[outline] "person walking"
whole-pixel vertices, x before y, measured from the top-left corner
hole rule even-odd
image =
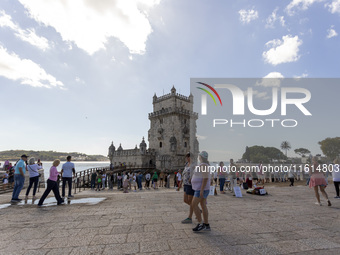
[[[33,192],[32,205],[37,198],[35,196],[39,181],[39,177],[40,175],[39,170],[42,169],[42,166],[35,164],[35,158],[31,157],[28,162],[27,169],[29,173],[29,185],[26,191],[25,202],[26,203],[27,203],[28,197],[30,190],[34,184]]]
[[[67,156],[67,162],[63,164],[61,172],[62,178],[62,196],[64,199],[65,195],[65,188],[66,183],[67,181],[69,190],[68,194],[68,198],[72,198],[75,197],[71,194],[72,188],[72,176],[74,176],[75,174],[75,167],[74,163],[71,162],[71,156]],[[73,172],[73,175],[72,174]]]
[[[320,196],[318,190],[319,188],[326,201],[327,199],[328,206],[331,206],[331,203],[325,190],[326,186],[327,188],[327,183],[324,176],[323,172],[321,172],[319,163],[317,162],[317,158],[315,157],[313,157],[312,167],[310,169],[312,172],[309,183],[309,187],[314,189],[316,198],[317,200],[316,204],[320,206],[322,205],[320,200]]]
[[[25,179],[26,168],[27,160],[28,156],[24,154],[25,155],[22,155],[20,160],[16,163],[15,167],[14,178],[14,188],[13,190],[11,202],[14,203],[20,202],[23,199],[19,199],[19,195],[24,185]]]
[[[194,196],[192,202],[192,206],[196,217],[198,221],[197,226],[193,230],[194,232],[198,232],[203,230],[210,231],[210,227],[208,219],[207,197],[208,197],[210,190],[211,175],[208,170],[209,163],[208,158],[208,154],[205,150],[199,153],[199,169],[195,170],[191,180],[193,190],[195,191]],[[202,222],[201,212],[198,205],[201,204],[203,215],[204,222]]]
[[[42,206],[44,201],[50,192],[53,191],[55,197],[57,201],[57,205],[60,205],[64,203],[64,201],[60,196],[58,184],[57,181],[59,173],[60,174],[57,169],[60,163],[60,161],[61,160],[57,159],[55,160],[54,160],[51,168],[50,169],[50,175],[47,181],[47,187],[45,191],[39,201],[38,206]]]
[[[188,206],[189,204],[189,214],[187,218],[181,221],[183,224],[192,223],[192,219],[193,211],[192,202],[194,194],[194,190],[192,188],[191,179],[193,175],[195,166],[192,164],[191,159],[191,154],[187,153],[185,157],[186,163],[183,171],[182,178],[183,176],[182,181],[184,189],[184,198],[183,196],[184,201]]]
[[[294,181],[295,177],[293,167],[290,167],[288,174],[288,178],[290,181],[290,185],[289,185],[290,187],[294,186]]]
[[[339,191],[340,179],[340,171],[339,162],[340,162],[338,158],[336,158],[333,163],[334,163],[333,167],[332,178],[333,176],[333,181],[336,192],[336,196],[333,198],[340,199]]]

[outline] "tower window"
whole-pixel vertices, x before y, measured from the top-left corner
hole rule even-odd
[[[163,124],[163,119],[160,119],[160,124]]]
[[[162,148],[162,142],[160,142],[159,145],[160,148]]]
[[[187,146],[187,142],[185,142],[184,145],[185,149]]]

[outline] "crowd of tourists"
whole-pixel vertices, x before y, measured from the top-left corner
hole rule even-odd
[[[185,159],[186,163],[184,169],[176,171],[173,176],[173,182],[174,188],[179,192],[183,186],[184,196],[184,201],[189,207],[188,217],[182,221],[183,224],[192,223],[193,214],[195,214],[198,224],[193,230],[194,232],[203,231],[210,231],[208,216],[207,200],[211,186],[219,186],[219,190],[222,195],[226,191],[235,192],[235,187],[245,185],[250,188],[254,186],[264,184],[268,182],[271,175],[266,176],[262,171],[262,161],[258,166],[258,171],[247,173],[241,173],[238,167],[231,158],[229,168],[234,167],[238,171],[224,171],[224,163],[220,161],[218,170],[213,173],[209,172],[208,152],[202,150],[198,157],[199,164],[194,164],[190,153],[186,154]],[[148,171],[143,173],[140,171],[134,172],[130,171],[114,174],[110,171],[96,171],[91,174],[91,189],[96,191],[107,190],[113,190],[114,184],[117,183],[117,189],[125,193],[131,191],[136,192],[144,189],[148,190],[162,188],[170,188],[171,172],[166,170],[164,171]],[[30,158],[26,155],[22,155],[13,167],[10,162],[5,162],[4,169],[6,172],[3,176],[3,185],[14,185],[11,202],[14,203],[20,202],[19,195],[24,185],[26,171],[29,171],[29,184],[26,191],[25,200],[26,204],[29,197],[30,192],[33,186],[32,202],[38,199],[36,193],[40,175],[39,170],[43,168],[40,159],[36,162],[34,158]],[[41,198],[39,199],[38,206],[42,206],[44,201],[51,191],[53,192],[58,205],[64,204],[66,183],[68,187],[68,198],[73,198],[72,191],[72,180],[75,175],[75,165],[71,161],[71,156],[67,156],[67,161],[63,164],[60,173],[57,168],[61,164],[59,159],[54,160],[50,172],[46,188]],[[305,165],[305,171],[308,175],[306,184],[314,191],[317,205],[322,205],[319,192],[321,193],[327,202],[328,207],[332,204],[325,189],[328,185],[328,181],[323,171],[320,170],[320,163],[315,156],[311,163]],[[339,189],[340,181],[339,162],[338,158],[334,160],[332,176],[336,194],[335,198],[340,200]],[[290,181],[290,186],[294,186],[294,180],[299,180],[300,177],[291,168],[288,172],[286,177],[281,179],[273,179],[270,181]],[[62,180],[62,196],[59,192],[60,180]]]
[[[32,202],[34,205],[34,201],[38,199],[36,196],[36,194],[40,176],[39,170],[43,168],[42,163],[39,159],[36,163],[35,158],[32,157],[28,159],[28,156],[24,154],[20,157],[22,158],[16,162],[12,170],[5,170],[8,171],[13,171],[14,183],[14,187],[13,189],[11,203],[17,203],[23,201],[19,197],[20,193],[23,188],[25,181],[25,175],[27,170],[29,174],[29,184],[26,190],[25,203],[27,203],[32,186],[33,190]],[[58,172],[57,168],[60,163],[59,159],[54,160],[51,169],[50,167],[50,172],[46,188],[41,198],[39,199],[38,206],[42,206],[44,201],[52,190],[57,201],[57,205],[65,204],[64,203],[66,184],[67,182],[68,188],[68,198],[73,198],[72,191],[72,180],[75,174],[75,168],[74,163],[71,162],[71,156],[68,156],[66,162],[62,166],[61,172]],[[59,185],[60,177],[62,180],[62,195],[60,195],[59,190]],[[10,162],[8,165],[10,166]]]

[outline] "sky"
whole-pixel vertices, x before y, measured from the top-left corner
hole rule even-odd
[[[189,96],[190,92],[190,78],[260,78],[267,77],[292,78],[296,77],[319,78],[339,78],[340,56],[339,38],[340,26],[340,0],[292,0],[286,1],[260,0],[256,1],[194,0],[58,0],[1,0],[0,5],[0,111],[1,117],[0,150],[22,149],[78,152],[107,155],[107,150],[112,140],[117,148],[121,142],[123,148],[134,148],[147,134],[149,127],[148,113],[152,112],[152,95],[168,94],[173,84],[179,93]],[[240,158],[245,149],[231,149],[230,157]],[[318,137],[305,146],[311,146],[313,154],[321,153],[316,145]],[[266,145],[279,147],[278,140],[267,140]],[[267,138],[259,137],[259,143]],[[294,156],[292,149],[288,155]],[[291,142],[293,148],[298,145]],[[333,129],[330,136],[336,133]]]

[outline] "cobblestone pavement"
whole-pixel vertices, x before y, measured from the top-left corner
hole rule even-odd
[[[180,221],[187,217],[188,206],[183,203],[183,193],[164,189],[142,191],[125,194],[117,191],[105,191],[97,192],[88,190],[77,193],[71,204],[56,206],[53,198],[54,205],[39,208],[35,205],[5,205],[10,199],[10,194],[0,195],[0,254],[140,254],[309,254],[339,254],[340,246],[340,200],[331,199],[333,206],[328,207],[323,199],[323,206],[315,205],[314,192],[304,185],[295,187],[268,187],[268,196],[257,196],[243,193],[243,198],[233,197],[231,193],[215,196],[209,196],[208,203],[212,232],[193,233],[192,229],[196,224],[181,224]],[[80,198],[107,198],[97,204],[87,203]],[[332,185],[326,189],[332,199],[335,194]]]

